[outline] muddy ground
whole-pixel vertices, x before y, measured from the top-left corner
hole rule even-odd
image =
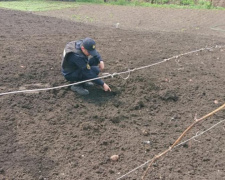
[[[224,11],[126,7],[94,5],[83,5],[78,8],[38,13],[13,11],[0,8],[0,66],[1,70],[0,93],[22,90],[60,86],[68,84],[60,73],[60,67],[63,48],[67,42],[89,36],[96,40],[98,50],[104,59],[106,67],[104,73],[110,73],[121,72],[159,62],[170,57],[177,56],[165,62],[128,73],[104,79],[111,86],[112,92],[103,92],[102,88],[96,86],[90,89],[90,95],[83,97],[76,94],[66,87],[57,89],[32,93],[24,93],[0,95],[0,179],[14,180],[87,180],[140,179],[147,166],[143,164],[159,153],[167,149],[194,120],[207,114],[224,104],[225,100],[225,58],[225,34]],[[155,163],[147,175],[146,179],[220,180],[225,179],[225,125],[224,121],[206,133],[175,148]],[[185,136],[184,140],[202,132],[223,120],[225,111],[222,110],[198,124]],[[111,161],[110,157],[115,154],[120,158],[116,161]],[[193,52],[186,55],[176,56],[202,48],[202,51]],[[138,168],[122,178],[121,177],[134,168]],[[116,23],[120,23],[117,29]],[[203,49],[209,47],[213,49]]]

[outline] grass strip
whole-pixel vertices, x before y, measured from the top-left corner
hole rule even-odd
[[[29,11],[45,11],[62,9],[67,8],[74,8],[79,6],[78,4],[74,2],[56,1],[37,0],[36,0],[21,0],[17,1],[0,1],[0,6],[1,8],[5,8],[14,10]]]

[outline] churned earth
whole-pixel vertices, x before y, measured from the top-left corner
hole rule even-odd
[[[140,179],[147,168],[147,162],[156,155],[168,149],[187,127],[195,120],[211,112],[224,104],[225,100],[225,32],[224,11],[133,7],[98,5],[82,5],[77,8],[35,13],[0,9],[0,70],[0,94],[0,179],[11,180],[91,180]],[[186,135],[182,141],[192,138],[184,144],[177,146],[153,164],[145,179],[171,179],[225,180],[225,113],[223,109],[194,126]],[[24,93],[2,94],[7,92],[54,87],[68,84],[60,73],[61,58],[65,44],[70,41],[83,38],[88,36],[96,40],[97,48],[104,60],[106,67],[103,73],[109,73],[113,76],[103,79],[111,86],[112,92],[104,92],[100,86],[89,88],[90,94],[84,97],[80,96],[73,92],[67,87],[44,91]],[[201,133],[219,122],[215,127],[196,138],[192,137]],[[115,162],[109,158],[113,155],[118,155],[119,159]]]

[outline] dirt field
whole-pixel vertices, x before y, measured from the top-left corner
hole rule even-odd
[[[225,36],[224,11],[220,11],[127,7],[91,5],[85,5],[78,8],[42,13],[23,12],[0,9],[0,46],[1,50],[0,61],[0,93],[22,90],[60,86],[68,84],[60,73],[60,67],[63,48],[67,42],[89,36],[96,40],[98,49],[104,59],[106,67],[104,73],[122,72],[132,69],[149,65],[180,54],[209,47],[213,48],[195,52],[173,58],[163,63],[136,71],[111,78],[103,79],[113,88],[111,93],[104,92],[101,88],[96,86],[90,89],[90,95],[82,97],[65,88],[34,93],[23,93],[4,95],[0,95],[0,179],[11,180],[105,180],[125,179],[136,180],[141,178],[147,166],[143,164],[159,153],[167,149],[193,121],[195,117],[199,118],[224,104],[225,100],[225,58]],[[155,163],[145,179],[196,180],[220,180],[225,179],[225,120],[217,126],[204,134],[177,147]],[[222,110],[194,127],[183,140],[188,139],[204,131],[225,118],[225,111]],[[115,154],[120,156],[118,161],[111,161],[110,157]],[[122,178],[124,174],[140,166],[142,166]],[[148,140],[151,144],[144,144]]]

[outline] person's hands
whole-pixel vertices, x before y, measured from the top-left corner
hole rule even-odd
[[[104,68],[104,62],[102,61],[100,61],[99,66],[100,71],[102,71]]]
[[[109,86],[105,83],[104,82],[103,87],[104,91],[110,91],[111,93],[111,90]]]

